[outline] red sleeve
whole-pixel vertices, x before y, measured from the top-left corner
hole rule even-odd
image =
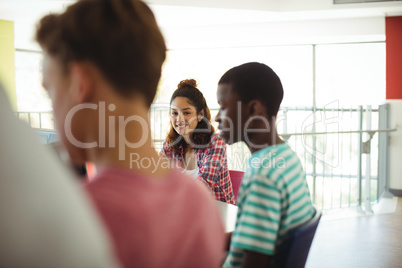
[[[183,166],[183,158],[175,154],[173,150],[172,151],[167,141],[164,141],[163,146],[160,152],[160,156],[165,157],[169,159],[173,162],[176,167],[178,167],[182,168]]]
[[[211,187],[215,187],[219,185],[220,175],[222,168],[224,165],[223,161],[226,161],[226,147],[222,139],[216,138],[218,136],[214,135],[212,138],[209,148],[205,151],[205,155],[202,162],[202,165],[199,166],[199,174]]]
[[[160,152],[160,155],[168,158],[172,158],[172,157],[171,153],[172,154],[169,148],[169,144],[165,141],[163,142],[163,146]]]
[[[210,147],[206,151],[201,165],[199,165],[199,175],[209,186],[213,190],[216,199],[234,204],[235,203],[234,198],[233,191],[229,175],[227,163],[226,150],[226,146],[222,138],[218,134],[214,134],[211,141]]]

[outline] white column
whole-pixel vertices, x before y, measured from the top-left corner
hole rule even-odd
[[[389,162],[389,188],[393,190],[398,190],[402,191],[402,102],[401,98],[396,100],[386,100],[390,105],[390,128],[397,128],[398,130],[394,132],[390,132],[389,149],[390,149]]]

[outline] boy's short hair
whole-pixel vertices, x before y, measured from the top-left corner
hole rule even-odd
[[[166,46],[153,14],[149,7],[141,1],[137,0],[80,0],[72,5],[62,14],[50,14],[41,19],[37,28],[36,39],[45,51],[58,59],[66,72],[70,63],[74,61],[89,61],[97,66],[108,81],[125,97],[129,97],[136,93],[140,93],[146,97],[147,104],[150,106],[155,96],[161,73],[161,68],[166,55]]]
[[[283,98],[283,88],[280,79],[277,75],[271,68],[264,64],[255,62],[251,62],[237,66],[227,71],[221,78],[217,84],[231,84],[233,92],[237,93],[241,101],[246,103],[252,100],[260,100],[267,109],[269,117],[276,116]]]

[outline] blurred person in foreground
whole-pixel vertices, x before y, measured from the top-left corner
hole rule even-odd
[[[235,230],[229,237],[230,251],[223,267],[245,267],[250,268],[275,266],[275,257],[290,231],[314,217],[314,208],[312,204],[304,170],[296,153],[279,136],[276,129],[276,119],[283,96],[283,90],[281,81],[274,71],[266,65],[256,62],[252,62],[237,66],[227,71],[221,78],[218,83],[217,97],[220,109],[216,118],[222,136],[227,143],[231,144],[241,141],[245,142],[252,154],[249,162],[249,166],[244,175],[238,197],[238,212]]]
[[[18,119],[12,111],[2,87],[0,87],[0,203],[0,267],[72,267],[77,268],[96,267],[103,268],[118,267],[104,229],[87,197],[73,175],[57,158],[51,149],[40,144],[39,139],[29,127]]]
[[[44,51],[43,84],[51,99],[57,130],[72,160],[77,164],[90,161],[95,164],[98,174],[87,184],[86,188],[110,233],[118,257],[123,267],[215,267],[219,265],[223,246],[223,228],[218,210],[207,189],[199,182],[190,179],[178,170],[171,167],[170,162],[160,157],[153,148],[148,113],[156,92],[166,51],[165,42],[149,7],[141,1],[131,0],[81,0],[68,7],[64,13],[48,15],[41,19],[35,36]]]

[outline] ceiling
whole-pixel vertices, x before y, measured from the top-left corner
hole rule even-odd
[[[354,17],[385,16],[393,16],[402,15],[402,1],[395,1],[376,3],[352,4],[334,5],[332,0],[219,0],[145,0],[152,7],[156,14],[159,22],[162,27],[168,27],[182,25],[184,20],[186,25],[202,25],[251,23],[265,21],[276,21],[293,20]],[[68,5],[74,2],[74,0],[0,0],[0,19],[18,20],[45,14],[52,11],[61,11]]]
[[[328,20],[373,18],[402,15],[402,2],[392,2],[355,4],[334,5],[332,0],[207,0],[145,0],[154,11],[159,24],[166,34],[170,32],[205,28],[207,32],[216,27],[233,27],[249,25],[256,25],[286,23],[293,22],[297,24],[301,21]],[[33,48],[32,35],[36,22],[44,15],[50,12],[60,12],[68,5],[76,1],[68,0],[0,0],[0,19],[15,21],[15,31],[16,47],[27,48]]]

